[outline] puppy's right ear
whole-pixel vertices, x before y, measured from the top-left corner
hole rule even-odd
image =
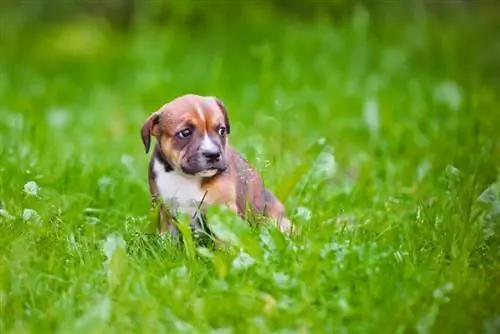
[[[141,136],[145,149],[146,154],[149,153],[150,148],[151,136],[158,136],[159,134],[159,130],[160,112],[156,112],[152,113],[146,120],[143,124],[141,128]]]

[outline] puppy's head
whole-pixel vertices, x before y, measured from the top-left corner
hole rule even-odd
[[[147,154],[150,149],[151,136],[155,136],[162,152],[173,168],[186,174],[204,177],[210,177],[227,168],[228,162],[226,153],[227,141],[227,136],[230,132],[230,126],[227,111],[222,101],[214,97],[206,97],[192,94],[188,94],[177,98],[166,104],[157,111],[151,114],[144,123],[141,129],[141,137]]]

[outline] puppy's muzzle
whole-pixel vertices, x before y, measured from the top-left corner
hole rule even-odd
[[[206,136],[203,139],[199,149],[199,152],[203,159],[209,164],[213,164],[218,162],[221,158],[222,153],[221,151],[221,147],[215,143],[214,143],[210,137]]]
[[[200,149],[194,154],[186,158],[181,165],[183,171],[188,174],[193,174],[207,175],[211,176],[216,173],[224,171],[228,166],[228,162],[224,154],[221,150],[202,150]]]

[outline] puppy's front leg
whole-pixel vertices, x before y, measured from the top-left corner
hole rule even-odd
[[[161,235],[165,235],[167,231],[175,240],[179,239],[180,235],[179,231],[175,225],[173,216],[171,212],[163,202],[159,195],[157,186],[153,178],[149,177],[149,184],[151,199],[151,210],[155,211],[158,207],[158,214],[156,218],[157,224],[157,229]]]
[[[169,209],[162,203],[161,205],[160,203],[159,218],[159,230],[160,234],[164,235],[167,231],[175,240],[178,240],[180,236],[180,233],[174,222],[174,218]]]

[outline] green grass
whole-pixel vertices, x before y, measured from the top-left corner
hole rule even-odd
[[[443,20],[429,14],[404,20],[391,16],[379,20],[360,9],[350,19],[335,26],[321,19],[309,24],[276,17],[250,25],[236,23],[228,28],[221,23],[201,30],[189,30],[172,26],[142,28],[129,35],[116,35],[94,21],[61,26],[16,29],[4,21],[0,71],[0,333],[47,332],[67,333],[190,332],[198,333],[339,332],[362,333],[498,333],[500,329],[500,171],[500,106],[496,60],[500,45],[491,18],[472,13]],[[229,248],[215,252],[190,245],[181,249],[148,234],[147,157],[138,134],[143,120],[166,101],[186,92],[219,96],[228,106],[232,129],[230,141],[260,170],[269,188],[283,200],[300,232],[289,240],[270,227],[253,229],[224,211],[214,207],[208,221],[223,239],[233,242]],[[26,191],[35,182],[36,195]]]

